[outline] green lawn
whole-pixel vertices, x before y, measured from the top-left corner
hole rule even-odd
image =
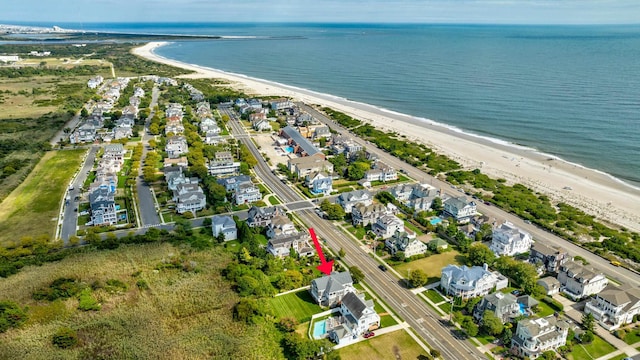
[[[309,321],[312,315],[323,311],[318,305],[314,303],[311,296],[307,290],[301,290],[301,291],[280,296],[278,296],[268,300],[277,318],[290,317],[295,317],[300,323]]]
[[[583,345],[581,344],[575,344],[571,353],[567,354],[567,359],[570,360],[595,359],[610,353],[616,350],[612,345],[608,343],[598,336],[594,336],[594,341],[590,344]]]
[[[476,336],[476,338],[481,344],[486,345],[495,340],[495,337],[490,335],[480,335]]]
[[[405,226],[416,233],[416,236],[420,236],[424,233],[413,224],[408,221],[405,220],[404,222]]]
[[[397,323],[393,318],[390,313],[387,313],[382,306],[379,301],[374,301],[375,304],[374,309],[381,319],[381,326],[383,327],[387,327],[392,326],[397,324]]]
[[[358,239],[360,240],[363,239],[366,233],[366,229],[362,227],[357,227],[357,228],[351,225],[347,226],[345,226],[346,231],[347,230],[352,234]]]
[[[537,316],[542,318],[551,315],[555,313],[555,310],[551,308],[548,304],[542,301],[539,301],[538,308],[540,311],[536,313]]]
[[[425,355],[425,351],[415,342],[411,336],[404,331],[401,330],[379,336],[377,335],[367,340],[336,350],[339,354],[342,360],[360,360],[364,358],[381,360],[412,359],[417,359],[421,355]]]
[[[629,356],[628,355],[624,353],[619,355],[618,355],[609,359],[610,360],[622,360]]]
[[[626,334],[624,338],[624,340],[627,344],[632,345],[638,342],[640,342],[640,328],[636,328]]]
[[[34,237],[45,235],[50,239],[54,237],[58,214],[63,195],[72,177],[77,170],[82,161],[82,155],[86,150],[66,150],[64,151],[52,151],[45,154],[33,170],[20,186],[15,189],[0,205],[0,244],[5,244],[9,241],[14,241],[29,236]]]
[[[429,290],[428,290],[424,293],[426,297],[436,304],[441,302],[445,300],[437,291],[431,289]]]
[[[417,260],[406,263],[406,261],[394,267],[401,275],[406,276],[409,270],[421,269],[431,278],[440,278],[442,268],[450,264],[456,264],[461,265],[464,257],[454,250],[452,250],[440,254],[436,254]]]
[[[268,199],[270,204],[273,205],[278,205],[281,203],[275,195],[271,195]]]

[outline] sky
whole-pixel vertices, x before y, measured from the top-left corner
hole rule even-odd
[[[136,22],[353,22],[376,23],[469,23],[508,24],[640,24],[640,0],[164,0],[163,0],[0,0],[0,23],[45,22],[49,23]]]

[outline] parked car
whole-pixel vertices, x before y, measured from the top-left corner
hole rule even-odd
[[[519,296],[521,292],[518,290],[514,290],[510,293],[516,296]]]
[[[375,333],[373,332],[368,332],[364,334],[363,337],[365,338],[369,338],[375,336]]]

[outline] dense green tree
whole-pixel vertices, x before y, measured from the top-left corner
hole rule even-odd
[[[504,326],[501,320],[491,311],[485,310],[483,314],[482,321],[482,329],[488,334],[493,336],[497,336],[503,332]]]
[[[470,316],[465,316],[462,320],[461,324],[460,324],[462,329],[470,336],[473,337],[477,336],[479,329],[478,327]]]
[[[480,266],[484,264],[492,265],[495,259],[495,254],[485,245],[481,243],[475,243],[469,247],[467,257],[468,262],[472,266]]]
[[[547,350],[549,351],[546,351],[541,354],[541,358],[544,360],[553,360],[557,358],[557,354],[556,352],[552,350]]]
[[[584,313],[581,320],[582,322],[582,326],[586,331],[590,331],[593,332],[595,327],[595,320],[594,316],[590,313]]]
[[[349,271],[352,277],[354,283],[360,283],[365,277],[365,275],[361,269],[356,266],[351,266],[350,268],[349,266]]]
[[[442,199],[439,197],[435,197],[433,201],[432,202],[431,209],[439,213],[440,212],[443,210],[443,206]]]
[[[508,347],[510,345],[511,339],[513,335],[512,330],[509,328],[505,327],[501,336],[501,340],[505,346],[506,347]]]
[[[473,312],[475,307],[482,299],[481,297],[475,297],[468,300],[465,306],[465,310],[470,314]]]
[[[594,341],[595,336],[593,332],[588,330],[587,329],[580,337],[580,342],[585,344],[589,344]]]
[[[421,269],[417,269],[410,272],[409,277],[409,281],[412,287],[414,288],[422,286],[426,284],[428,280],[428,275]]]

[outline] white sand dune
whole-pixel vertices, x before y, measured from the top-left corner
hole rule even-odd
[[[548,196],[553,200],[568,203],[602,219],[636,231],[640,231],[640,190],[601,172],[585,168],[536,151],[464,133],[433,122],[429,122],[410,116],[387,111],[365,104],[278,83],[171,60],[157,55],[152,51],[167,42],[153,42],[133,50],[134,54],[158,62],[194,71],[195,74],[184,75],[183,78],[214,78],[226,80],[235,88],[249,94],[285,96],[310,104],[316,104],[332,108],[369,123],[378,128],[406,135],[410,140],[422,142],[436,151],[457,161],[467,169],[480,168],[483,173],[495,178],[504,178],[510,183],[520,183]]]

